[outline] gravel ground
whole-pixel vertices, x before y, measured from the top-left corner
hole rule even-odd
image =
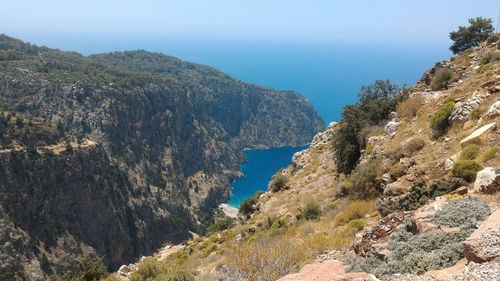
[[[477,264],[475,263],[470,263],[462,274],[451,279],[453,281],[496,281],[500,280],[500,259],[496,259],[496,260],[484,263]]]

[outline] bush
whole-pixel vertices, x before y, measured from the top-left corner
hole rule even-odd
[[[358,231],[362,230],[365,226],[366,224],[364,220],[360,219],[353,219],[355,220],[351,220],[348,225],[349,227]]]
[[[408,119],[410,119],[417,115],[418,110],[419,110],[424,103],[425,98],[421,95],[415,95],[398,104],[397,108],[397,112],[400,114],[401,118]]]
[[[478,17],[469,19],[469,26],[459,26],[459,29],[450,33],[450,39],[454,42],[450,49],[454,54],[460,53],[472,47],[478,46],[481,42],[487,40],[492,33],[493,35],[494,29],[492,25],[492,20],[486,18]]]
[[[495,158],[498,151],[498,148],[496,147],[492,147],[485,151],[481,158],[482,162],[485,163]]]
[[[378,203],[392,211],[408,211],[415,210],[424,205],[431,199],[435,198],[435,197],[444,195],[459,188],[459,187],[467,185],[467,182],[462,179],[451,177],[447,179],[439,179],[434,181],[427,186],[424,181],[418,181],[412,185],[409,193],[396,201],[389,198],[381,198],[381,201]]]
[[[455,163],[455,164],[451,172],[452,176],[456,177],[461,178],[469,182],[471,182],[475,180],[477,172],[478,172],[484,168],[480,165],[480,164],[473,160],[460,160]]]
[[[105,278],[108,275],[107,270],[103,262],[100,258],[93,256],[83,257],[79,262],[79,270],[76,274],[76,276],[70,273],[66,273],[64,277],[64,281],[98,281]]]
[[[442,232],[434,233],[426,233],[419,235],[415,235],[409,232],[404,229],[400,229],[391,235],[388,247],[392,254],[384,259],[371,254],[359,265],[362,270],[374,274],[378,277],[387,275],[411,273],[412,274],[420,274],[430,270],[434,270],[448,267],[454,264],[463,257],[463,247],[461,243],[471,232],[463,231],[456,233],[446,233]]]
[[[315,220],[319,218],[321,214],[320,206],[317,203],[313,202],[308,202],[305,207],[298,216],[298,219],[309,220]]]
[[[361,219],[365,217],[365,215],[369,215],[375,212],[374,203],[371,201],[358,200],[360,201],[353,201],[344,207],[342,211],[335,217],[333,225],[337,226],[345,224],[357,219]]]
[[[280,171],[275,175],[270,183],[269,189],[273,192],[277,192],[283,189],[285,189],[287,184],[288,178],[285,177]]]
[[[481,116],[483,112],[481,108],[477,108],[473,109],[471,113],[471,117],[473,120],[477,120],[480,119]]]
[[[463,160],[473,160],[478,156],[480,149],[480,147],[476,144],[472,144],[470,145],[469,145],[463,149],[460,155],[460,159]]]
[[[500,50],[494,50],[485,55],[481,60],[481,64],[484,65],[500,60]]]
[[[450,124],[449,122],[449,118],[453,110],[455,105],[455,101],[448,101],[435,112],[432,117],[430,122],[430,126],[434,131],[434,135],[436,136],[440,136],[446,133],[447,130]]]
[[[426,144],[425,140],[419,137],[415,137],[411,139],[403,145],[403,149],[408,153],[407,156],[410,156],[416,152],[420,151],[425,145]]]
[[[243,215],[248,216],[254,212],[255,210],[253,206],[256,204],[259,198],[263,192],[261,191],[257,191],[255,194],[250,197],[245,199],[242,203],[240,203],[239,213]]]
[[[333,147],[338,173],[349,174],[355,168],[365,144],[366,137],[364,128],[381,125],[388,117],[389,113],[395,110],[398,103],[407,97],[406,91],[400,91],[397,85],[393,84],[389,81],[380,80],[369,86],[363,86],[358,96],[359,102],[353,105],[348,105],[343,108],[342,117],[333,136]]]
[[[148,257],[140,262],[137,270],[132,273],[129,278],[130,281],[193,281],[195,280],[194,276],[191,272],[179,270],[171,270],[170,268],[158,261],[153,257]]]
[[[396,163],[390,168],[389,173],[392,180],[396,180],[401,177],[407,173],[407,167],[399,163]]]
[[[363,164],[357,166],[353,173],[349,176],[349,180],[346,184],[348,191],[349,196],[354,199],[367,199],[374,198],[382,192],[382,182],[380,178],[381,174],[380,161],[375,160],[371,160]]]
[[[487,204],[476,198],[469,197],[465,197],[462,199],[454,200],[450,202],[440,210],[437,211],[432,221],[436,225],[452,227],[460,227],[464,229],[474,229],[478,227],[480,223],[490,214],[490,210]]]
[[[438,68],[435,73],[432,79],[431,80],[430,86],[433,91],[437,91],[439,90],[446,89],[449,81],[453,78],[453,72],[450,70],[446,68]]]
[[[499,40],[500,40],[500,34],[493,34],[489,36],[486,41],[487,41],[488,44],[496,42]]]

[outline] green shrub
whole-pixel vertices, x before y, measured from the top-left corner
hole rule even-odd
[[[473,120],[477,120],[480,119],[481,116],[483,112],[484,111],[480,108],[476,108],[474,109],[473,109],[471,113],[471,117]]]
[[[195,280],[194,276],[191,272],[179,270],[173,270],[168,267],[155,259],[154,257],[148,257],[140,262],[137,270],[133,272],[131,276],[129,277],[129,281],[193,281]]]
[[[481,158],[481,160],[484,164],[485,163],[495,158],[498,151],[498,148],[496,147],[492,147],[485,151]]]
[[[93,256],[83,257],[79,262],[79,271],[74,275],[71,273],[67,273],[63,276],[65,281],[98,281],[105,278],[108,274],[107,270],[103,262],[100,258]]]
[[[478,156],[480,149],[480,147],[476,144],[472,144],[470,145],[469,145],[463,149],[460,155],[460,159],[463,160],[473,160]]]
[[[482,221],[490,214],[490,210],[487,204],[477,198],[471,197],[465,197],[461,199],[451,201],[440,210],[437,211],[432,221],[436,225],[452,227],[460,227],[464,229],[470,229],[477,228]]]
[[[351,220],[348,225],[349,227],[358,231],[362,230],[365,226],[366,224],[364,220],[360,219],[353,219],[355,220]]]
[[[271,192],[277,192],[281,190],[286,188],[288,180],[288,178],[284,176],[281,172],[278,172],[273,178],[270,183],[270,185],[269,187]]]
[[[437,91],[439,90],[446,89],[449,82],[453,77],[453,72],[450,70],[446,68],[438,68],[435,73],[432,79],[431,78],[430,86],[433,91]]]
[[[455,101],[447,101],[444,105],[439,108],[438,109],[433,115],[430,122],[430,128],[432,128],[434,132],[434,136],[440,136],[444,134],[447,130],[450,124],[449,122],[449,118],[453,110],[455,105]]]
[[[374,149],[374,145],[372,144],[368,144],[370,145],[367,145],[364,152],[365,156],[371,155]]]
[[[455,163],[451,173],[453,177],[456,177],[461,178],[469,182],[471,182],[475,180],[477,172],[478,172],[484,168],[477,162],[473,160],[460,160]]]
[[[435,198],[435,197],[444,195],[459,188],[459,187],[467,185],[467,182],[459,178],[451,177],[447,179],[439,179],[432,182],[427,186],[424,181],[418,181],[413,184],[409,192],[401,198],[394,200],[390,198],[381,198],[379,205],[387,208],[392,211],[408,211],[415,210],[424,205],[431,199]]]
[[[500,60],[500,50],[494,50],[485,55],[481,60],[481,64],[484,65]]]
[[[253,206],[256,204],[259,198],[263,193],[262,191],[258,191],[250,197],[245,199],[242,203],[240,203],[239,213],[243,215],[247,216],[253,213],[255,210]]]
[[[308,202],[305,207],[298,216],[298,219],[309,220],[315,220],[319,218],[321,214],[321,211],[319,205],[315,202]]]
[[[358,165],[351,175],[350,174],[349,179],[346,184],[348,191],[349,196],[354,199],[367,199],[375,197],[382,192],[382,183],[380,177],[381,176],[380,161],[376,160],[371,160],[363,164]]]
[[[378,80],[371,85],[362,87],[358,97],[359,101],[355,104],[345,106],[342,111],[342,117],[337,126],[333,139],[333,149],[338,173],[350,174],[356,166],[361,154],[361,150],[365,147],[367,135],[370,131],[365,129],[370,127],[382,125],[387,119],[390,113],[396,109],[396,105],[408,96],[407,91],[400,91],[399,87],[389,81]]]
[[[500,34],[493,34],[489,36],[486,41],[487,41],[488,44],[496,42],[499,40],[500,40]]]

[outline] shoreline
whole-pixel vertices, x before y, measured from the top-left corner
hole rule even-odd
[[[233,218],[237,218],[238,216],[238,209],[229,205],[225,203],[223,203],[219,205],[219,209],[221,209],[224,213],[227,216]]]

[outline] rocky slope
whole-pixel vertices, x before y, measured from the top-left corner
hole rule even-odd
[[[387,119],[384,124],[368,128],[366,144],[355,170],[349,175],[337,174],[332,140],[340,124],[333,123],[324,131],[315,136],[309,148],[294,155],[291,166],[278,172],[270,186],[274,188],[279,177],[279,188],[260,195],[247,207],[251,212],[241,216],[239,224],[229,229],[190,241],[170,252],[162,248],[154,258],[159,267],[195,272],[196,280],[496,280],[500,278],[500,253],[498,216],[500,208],[500,139],[498,129],[500,79],[499,42],[491,42],[439,63],[425,74],[419,82],[407,92],[408,97],[397,106],[396,112],[387,112]],[[142,280],[141,262],[124,268],[117,276],[125,280],[132,274],[136,280]],[[439,90],[433,88],[439,73],[445,71],[450,73]],[[438,118],[447,127],[438,133],[434,124]],[[357,188],[363,188],[376,196],[351,192]]]
[[[322,121],[307,100],[295,93],[277,91],[239,82],[211,68],[186,62],[160,54],[141,51],[105,54],[86,57],[79,54],[35,46],[0,34],[0,165],[0,280],[16,279],[43,280],[60,276],[67,270],[75,269],[77,258],[91,254],[101,255],[111,269],[151,252],[165,242],[180,242],[190,237],[189,232],[219,204],[228,198],[231,179],[238,176],[243,148],[305,144],[322,126]]]

